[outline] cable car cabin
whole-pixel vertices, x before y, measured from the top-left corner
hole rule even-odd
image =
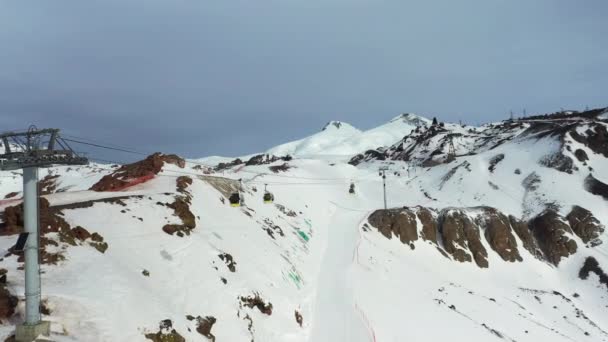
[[[229,198],[230,205],[233,207],[237,207],[241,206],[241,197],[239,193],[237,192],[234,193],[233,192]]]
[[[353,195],[355,194],[355,186],[352,182],[349,189],[349,193]]]
[[[263,199],[264,203],[269,204],[273,203],[274,201],[274,196],[273,194],[269,192],[265,192]]]

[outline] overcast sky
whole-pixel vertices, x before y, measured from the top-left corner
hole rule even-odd
[[[179,153],[190,157],[249,154],[316,132],[329,120],[343,120],[363,129],[374,127],[405,111],[446,120],[476,123],[503,119],[513,112],[544,113],[566,108],[578,109],[608,106],[608,1],[604,0],[135,0],[64,0],[42,1],[0,0],[0,130],[19,129],[34,124],[40,127],[58,127],[73,135],[149,151],[154,150]],[[98,153],[105,158],[128,161],[129,155]]]

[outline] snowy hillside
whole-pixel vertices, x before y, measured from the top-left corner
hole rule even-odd
[[[331,122],[320,132],[253,157],[186,160],[174,155],[155,154],[139,162],[123,166],[92,164],[81,167],[58,167],[41,171],[44,319],[51,321],[55,341],[181,341],[278,342],[485,341],[608,341],[608,239],[605,227],[608,223],[608,124],[600,110],[489,124],[479,127],[442,123],[407,114],[366,132],[340,122]],[[20,202],[21,172],[0,172],[1,249],[6,253],[0,264],[7,279],[0,289],[1,338],[10,336],[23,318],[23,257],[11,249],[22,226]],[[230,195],[238,190],[242,179],[243,206],[233,207],[229,202]],[[386,168],[386,193],[389,210],[383,210],[383,181],[377,170]],[[275,203],[263,203],[264,187],[275,195]],[[352,182],[356,193],[348,192]]]

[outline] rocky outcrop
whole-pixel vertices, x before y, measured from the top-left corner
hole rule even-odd
[[[7,269],[0,269],[0,277],[2,280],[0,283],[0,319],[2,320],[10,318],[14,313],[16,307],[18,303],[18,298],[10,293],[6,285]]]
[[[488,170],[492,173],[495,171],[497,164],[501,162],[504,159],[505,155],[501,153],[495,156],[490,159],[489,164]]]
[[[608,290],[608,276],[600,266],[597,260],[593,257],[587,257],[582,268],[580,269],[579,274],[579,278],[585,280],[588,278],[590,273],[594,273],[598,276],[600,284],[603,284]]]
[[[470,262],[472,257],[480,268],[488,268],[487,251],[481,242],[479,231],[465,211],[454,209],[448,209],[441,213],[439,220],[439,229],[442,238],[444,249],[456,260],[463,262]]]
[[[608,157],[608,133],[607,129],[605,125],[600,123],[591,124],[584,134],[579,134],[575,129],[571,133],[572,138],[576,141],[583,144],[596,153],[601,154],[605,157]]]
[[[569,157],[564,155],[560,152],[545,156],[540,159],[539,163],[544,166],[550,168],[563,172],[570,174],[572,174],[574,167],[573,160]]]
[[[283,161],[287,162],[292,160],[292,157],[290,155],[282,156],[278,156],[266,154],[261,154],[251,157],[245,164],[246,166],[257,165],[262,165],[271,164],[277,161]]]
[[[63,217],[63,215],[59,209],[55,207],[50,207],[49,202],[44,198],[39,198],[39,205],[40,246],[41,262],[44,264],[55,264],[65,259],[61,249],[55,248],[61,243],[65,245],[75,246],[79,245],[88,244],[103,253],[108,247],[107,243],[103,241],[103,237],[97,233],[92,234],[84,228],[79,226],[72,228]],[[11,207],[7,207],[2,215],[3,222],[0,226],[0,235],[15,235],[21,233],[24,229],[23,204]],[[18,252],[10,248],[11,253],[18,256],[18,261],[23,263],[24,259],[23,252]],[[53,239],[46,235],[50,233],[55,233]]]
[[[530,221],[529,225],[546,259],[555,265],[558,265],[562,258],[565,258],[577,252],[577,245],[575,241],[568,236],[572,231],[566,220],[554,211],[547,210]]]
[[[585,161],[589,160],[587,153],[584,150],[580,149],[576,149],[574,153],[575,157],[581,162],[585,162]]]
[[[379,210],[371,214],[369,218],[370,225],[377,227],[384,236],[390,239],[394,235],[399,238],[402,243],[407,244],[414,250],[414,244],[412,243],[418,239],[416,217],[415,213],[409,210],[393,209],[395,210]]]
[[[257,308],[260,312],[269,316],[272,315],[273,307],[272,303],[265,301],[258,293],[254,293],[254,296],[240,297],[240,305],[253,309],[253,308]]]
[[[584,184],[585,190],[595,195],[601,196],[606,200],[608,200],[608,185],[597,179],[592,175],[590,173],[585,179]]]
[[[422,207],[405,207],[400,209],[378,210],[369,216],[368,223],[379,231],[385,238],[399,237],[400,241],[413,249],[418,236],[434,244],[443,255],[460,262],[474,262],[481,268],[489,267],[489,249],[507,262],[522,262],[525,255],[520,245],[535,258],[557,265],[564,258],[577,252],[577,244],[571,236],[575,233],[592,247],[600,243],[599,236],[604,232],[604,228],[590,212],[580,207],[574,207],[567,218],[560,216],[556,209],[548,209],[528,222],[504,214],[495,208],[487,207],[457,208],[447,208],[438,212],[436,210]]]
[[[145,338],[153,341],[154,342],[186,342],[185,338],[178,333],[173,327],[173,322],[169,319],[165,319],[159,323],[159,331],[155,333],[151,333],[145,334]]]
[[[527,222],[520,220],[513,216],[509,214],[509,219],[512,228],[515,232],[522,242],[524,248],[531,254],[538,259],[543,260],[544,258],[543,254],[539,247],[535,237],[530,230]]]
[[[191,212],[190,207],[192,197],[190,191],[189,193],[188,188],[193,182],[191,178],[186,176],[181,176],[176,179],[176,190],[180,195],[175,196],[174,202],[165,204],[167,207],[173,209],[175,215],[181,220],[181,224],[167,224],[163,226],[162,230],[169,235],[175,235],[182,237],[186,235],[190,235],[191,230],[196,229],[196,220],[195,215]]]
[[[484,214],[477,216],[476,222],[481,228],[485,230],[485,237],[490,246],[503,260],[511,262],[519,261],[523,260],[519,252],[516,237],[512,234],[513,229],[509,218],[494,208],[487,207],[482,209]]]
[[[215,336],[210,332],[213,326],[217,321],[216,317],[210,316],[203,317],[199,316],[195,317],[188,315],[186,318],[191,321],[195,320],[197,324],[196,331],[200,334],[204,336],[213,342],[216,340]]]
[[[566,217],[574,233],[581,238],[584,243],[590,243],[591,246],[596,246],[602,243],[599,239],[599,236],[605,231],[604,227],[593,215],[590,211],[579,206],[574,206],[571,211]]]
[[[437,221],[431,210],[422,207],[418,207],[417,209],[416,215],[418,219],[421,223],[422,227],[420,235],[422,239],[433,242],[435,244],[437,244],[437,234],[438,230]]]
[[[90,188],[90,190],[99,191],[118,191],[134,185],[142,183],[151,179],[161,171],[165,163],[174,164],[181,168],[185,168],[185,160],[176,155],[167,155],[160,153],[154,153],[143,160],[130,164],[123,165],[111,174],[104,177]]]

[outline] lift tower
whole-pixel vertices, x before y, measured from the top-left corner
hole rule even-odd
[[[38,169],[55,165],[87,165],[89,160],[76,154],[64,140],[60,137],[58,129],[40,129],[32,126],[25,132],[9,132],[0,134],[0,142],[4,149],[4,154],[0,149],[0,170],[12,170],[23,169],[23,202],[24,232],[20,237],[18,244],[25,242],[24,246],[25,262],[25,296],[26,300],[25,313],[25,322],[17,327],[15,336],[17,342],[30,342],[40,335],[50,336],[50,322],[42,322],[40,312],[41,291],[39,261],[39,230],[38,185]]]

